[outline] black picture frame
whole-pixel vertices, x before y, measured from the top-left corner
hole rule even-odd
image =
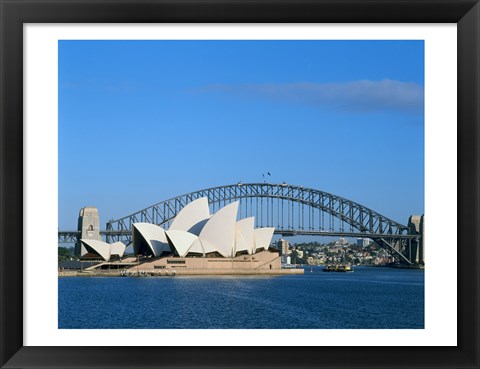
[[[1,27],[0,128],[1,151],[0,174],[0,367],[5,368],[224,368],[426,368],[479,368],[479,266],[479,132],[480,6],[477,0],[306,0],[240,1],[236,0],[128,0],[124,1],[100,0],[93,1],[77,0],[0,0]],[[23,340],[23,196],[23,24],[28,23],[163,23],[205,23],[457,23],[458,35],[458,235],[458,346],[451,347],[295,347],[292,355],[286,355],[286,348],[278,346],[273,342],[267,347],[23,347]]]

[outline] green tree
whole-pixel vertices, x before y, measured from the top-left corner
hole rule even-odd
[[[74,247],[66,248],[68,247],[58,247],[58,262],[69,260],[72,258],[77,259],[74,255]]]

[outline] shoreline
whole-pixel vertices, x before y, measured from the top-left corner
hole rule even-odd
[[[70,270],[58,271],[58,277],[141,277],[164,277],[187,276],[271,276],[294,275],[304,275],[304,269],[260,269],[256,270],[248,269],[240,270],[242,269],[193,269],[189,270],[175,269],[177,270],[167,269],[162,271],[143,270],[135,271],[131,271],[130,275],[126,275],[122,274],[121,270],[103,270],[81,271]]]

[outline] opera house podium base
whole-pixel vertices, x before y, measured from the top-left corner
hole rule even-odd
[[[233,258],[215,257],[184,257],[184,258],[172,256],[156,258],[151,258],[144,259],[137,263],[121,261],[115,262],[101,263],[80,271],[59,271],[59,276],[170,276],[193,275],[280,275],[303,274],[304,269],[282,269],[279,252],[262,251],[251,255],[240,255]]]

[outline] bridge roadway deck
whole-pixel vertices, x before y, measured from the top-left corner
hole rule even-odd
[[[308,230],[293,230],[275,229],[275,234],[279,234],[285,237],[292,236],[297,236],[301,235],[305,236],[328,236],[343,237],[366,238],[377,238],[400,239],[415,239],[419,238],[419,235],[391,234],[373,234],[353,232],[326,231]],[[62,242],[74,242],[76,238],[82,234],[78,231],[58,231],[58,239],[65,240]],[[99,233],[104,236],[131,236],[131,231],[123,230],[125,231],[108,231],[104,230]],[[64,241],[69,240],[71,241]]]

